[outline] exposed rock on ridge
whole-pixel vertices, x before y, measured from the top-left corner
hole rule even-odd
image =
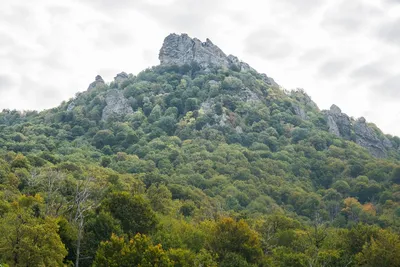
[[[391,148],[392,146],[389,140],[385,136],[382,140],[378,137],[374,130],[367,125],[365,118],[361,117],[354,124],[354,131],[356,135],[356,143],[368,149],[371,154],[376,157],[382,158],[387,156],[386,148]]]
[[[207,38],[205,43],[196,38],[191,38],[186,34],[169,34],[164,40],[164,42],[159,54],[160,65],[182,65],[196,63],[202,68],[206,70],[212,67],[218,66],[237,69],[241,71],[256,71],[246,63],[241,61],[236,57],[232,55],[226,55],[219,47],[215,45]],[[274,86],[278,86],[275,81],[264,74],[263,77],[264,81],[269,84]]]
[[[332,105],[329,111],[323,111],[327,120],[327,124],[330,132],[337,136],[345,139],[354,141],[361,146],[367,149],[374,157],[383,158],[387,156],[387,150],[393,147],[391,143],[385,136],[380,137],[366,122],[365,118],[361,117],[356,121],[350,119],[349,116],[341,112],[340,108],[335,105]]]
[[[117,77],[114,77],[115,84],[116,83],[117,83],[119,87],[125,80],[129,79],[129,75],[127,73],[123,72],[120,73],[115,76]]]
[[[92,90],[98,86],[102,86],[106,84],[105,83],[103,79],[100,75],[98,75],[95,77],[95,81],[90,84],[87,90],[87,91],[91,91]]]
[[[346,139],[350,140],[351,136],[352,125],[349,116],[344,113],[341,112],[340,108],[335,105],[332,105],[329,111],[324,111],[326,117],[329,130],[332,134],[334,134],[339,137],[342,137]]]

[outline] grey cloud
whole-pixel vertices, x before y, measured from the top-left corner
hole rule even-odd
[[[8,90],[15,85],[15,84],[12,78],[7,75],[1,74],[0,75],[0,92],[2,91],[6,91]]]
[[[26,30],[30,29],[34,29],[36,25],[32,22],[32,10],[25,6],[21,5],[16,5],[11,7],[9,12],[4,12],[6,11],[0,9],[0,16],[2,21],[7,23],[6,24],[11,28],[12,27],[16,27],[21,28]]]
[[[104,12],[109,12],[115,10],[127,10],[127,8],[131,8],[136,6],[135,5],[142,2],[142,0],[117,0],[119,1],[111,0],[84,0],[81,2],[85,2],[91,5],[96,8],[101,8],[99,9],[106,11]]]
[[[351,72],[349,76],[352,78],[359,79],[367,79],[380,78],[386,76],[388,73],[384,65],[384,64],[378,62],[374,62],[372,63],[365,64],[363,65],[358,67]]]
[[[51,69],[66,70],[68,69],[67,65],[66,65],[64,60],[62,60],[66,57],[62,54],[62,52],[57,51],[53,51],[49,53],[49,54],[42,58],[38,60],[38,63],[51,68]]]
[[[375,96],[378,97],[382,98],[386,100],[397,101],[400,97],[400,74],[397,74],[387,78],[382,82],[372,87],[371,90],[375,92]]]
[[[325,28],[329,30],[333,30],[337,32],[351,32],[354,34],[358,31],[362,29],[370,29],[367,26],[373,23],[373,19],[381,17],[383,15],[383,11],[381,9],[358,0],[353,0],[351,1],[343,1],[336,5],[327,9],[322,20],[321,25]]]
[[[283,3],[289,6],[290,6],[298,11],[303,12],[309,13],[322,6],[326,3],[326,0],[301,0],[303,1],[295,0],[281,0],[282,2]]]
[[[327,56],[327,52],[328,52],[326,48],[315,48],[305,52],[299,57],[299,61],[302,63],[307,63],[314,62],[318,60],[322,59]]]
[[[380,26],[377,30],[376,34],[382,41],[394,44],[396,46],[400,44],[400,19],[396,19],[396,20],[391,21],[384,24]]]
[[[12,47],[16,45],[16,43],[12,37],[5,33],[0,33],[0,45],[3,50],[3,52],[6,47]]]
[[[226,1],[202,0],[203,1],[193,0],[175,0],[172,4],[163,6],[148,4],[147,3],[142,5],[141,10],[144,13],[151,16],[163,26],[167,26],[179,29],[183,29],[191,32],[195,32],[205,34],[209,34],[210,29],[207,28],[211,26],[215,28],[215,25],[210,24],[210,19],[216,14],[222,14],[221,11],[225,10],[225,5]]]
[[[24,102],[29,102],[35,105],[33,106],[48,107],[54,105],[56,99],[59,103],[63,100],[60,93],[57,89],[57,85],[51,86],[47,85],[43,85],[42,83],[35,81],[26,75],[22,75],[21,79],[21,83],[18,90],[19,98]]]
[[[210,33],[206,31],[210,21],[209,18],[213,16],[226,8],[225,1],[204,0],[200,1],[194,0],[176,0],[167,5],[153,4],[143,0],[137,0],[133,1],[125,0],[121,1],[107,0],[96,1],[92,0],[83,1],[101,12],[108,14],[113,11],[116,15],[134,10],[148,16],[150,16],[163,27],[171,27],[175,29],[182,29],[199,33]]]
[[[55,5],[53,5],[47,8],[47,9],[49,13],[50,14],[54,16],[57,15],[66,15],[70,13],[71,12],[71,8],[67,6]]]
[[[122,25],[117,22],[106,23],[104,22],[98,22],[96,28],[100,29],[100,34],[94,38],[93,42],[97,47],[109,50],[113,48],[119,49],[124,46],[133,45],[135,42],[135,38],[133,34],[130,34],[135,31],[131,28],[129,28],[133,25]]]
[[[321,65],[318,71],[318,74],[323,77],[329,77],[331,78],[343,73],[349,65],[347,60],[340,60],[334,59],[336,60],[331,60],[326,62]]]
[[[246,38],[245,43],[245,52],[254,56],[258,56],[265,59],[273,59],[284,58],[288,56],[293,52],[294,48],[293,46],[287,38],[278,32],[272,29],[261,29],[252,33]]]

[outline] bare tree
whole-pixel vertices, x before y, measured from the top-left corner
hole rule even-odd
[[[42,181],[43,186],[47,196],[45,203],[46,203],[45,210],[46,215],[52,215],[57,216],[60,209],[63,205],[65,201],[60,195],[59,192],[62,186],[63,181],[65,181],[66,177],[64,173],[59,171],[51,170],[44,174]]]
[[[76,255],[75,266],[77,267],[79,266],[81,247],[81,242],[83,235],[84,227],[85,223],[85,219],[89,212],[94,209],[98,206],[100,202],[101,190],[95,190],[91,184],[96,180],[92,177],[88,177],[85,179],[77,182],[76,188],[76,192],[74,200],[70,207],[73,222],[77,225],[78,232],[77,236],[76,251]]]

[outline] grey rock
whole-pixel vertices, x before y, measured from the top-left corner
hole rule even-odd
[[[211,65],[222,66],[228,66],[229,62],[227,56],[223,52],[223,51],[216,46],[208,39],[204,42],[202,42],[196,38],[192,39],[186,34],[176,35],[178,34],[169,34],[165,39],[162,47],[159,54],[159,57],[161,65],[172,65],[174,64],[179,65],[190,64],[194,62],[198,63],[201,67],[206,68]]]
[[[116,83],[117,83],[119,87],[125,80],[129,79],[129,77],[127,73],[123,72],[120,73],[115,76],[117,77],[114,77],[115,84]]]
[[[99,86],[104,86],[105,84],[105,83],[101,76],[99,75],[98,74],[95,78],[95,81],[90,84],[87,90],[89,92],[95,88]]]
[[[297,88],[296,90],[292,90],[290,93],[291,97],[295,99],[303,106],[307,109],[310,109],[319,111],[319,109],[317,105],[316,104],[306,92],[301,88]]]
[[[348,140],[351,138],[352,124],[350,119],[349,116],[344,113],[341,112],[340,108],[335,105],[332,105],[329,111],[324,111],[325,116],[327,120],[327,124],[330,132],[335,135],[339,137],[342,137]]]
[[[356,143],[365,148],[374,156],[379,158],[383,158],[387,156],[387,152],[384,145],[382,140],[379,139],[379,138],[373,129],[366,124],[366,122],[365,118],[361,117],[354,124],[354,131],[356,135]]]
[[[296,115],[300,117],[301,119],[306,120],[308,119],[308,117],[305,112],[304,109],[303,110],[300,106],[296,105],[293,105],[293,109]]]
[[[210,39],[207,38],[205,42],[203,42],[196,38],[193,39],[186,34],[169,34],[164,40],[162,48],[160,49],[159,58],[161,65],[182,65],[196,63],[201,67],[206,70],[212,67],[228,67],[226,68],[234,67],[241,71],[256,71],[246,63],[241,61],[236,57],[232,55],[227,56],[220,48],[212,43]]]
[[[242,127],[238,126],[237,125],[235,129],[236,133],[241,134],[243,133],[243,131]]]
[[[340,114],[342,113],[340,108],[334,104],[330,107],[330,112],[334,114]]]
[[[241,93],[243,96],[241,98],[243,101],[248,102],[257,102],[261,101],[260,97],[254,92],[249,89],[250,88],[245,88]]]
[[[75,105],[76,105],[74,101],[70,101],[72,102],[68,105],[67,110],[68,111],[72,111],[74,109]]]
[[[389,149],[393,148],[393,145],[389,139],[385,136],[384,135],[382,142],[382,143],[385,148]]]
[[[327,117],[327,123],[330,134],[331,133],[339,137],[341,136],[340,133],[339,129],[333,117],[329,115]]]
[[[279,84],[276,83],[273,78],[267,76],[266,74],[262,73],[261,76],[263,81],[267,84],[274,87],[279,87]]]
[[[106,120],[111,116],[123,116],[131,114],[133,114],[133,110],[131,106],[129,105],[128,100],[124,97],[122,92],[118,90],[109,90],[105,98],[106,104],[105,108],[103,109],[102,116],[102,120]]]

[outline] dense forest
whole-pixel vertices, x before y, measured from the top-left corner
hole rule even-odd
[[[287,91],[266,81],[264,76],[254,71],[241,71],[235,68],[216,68],[205,70],[193,64],[152,67],[136,75],[121,74],[112,83],[104,83],[100,77],[84,92],[55,108],[41,112],[5,110],[0,114],[0,266],[241,266],[400,266],[400,138],[383,134],[374,124],[368,124],[376,136],[389,142],[390,148],[384,156],[376,157],[357,143],[353,131],[347,139],[329,132],[326,116],[303,90]]]

